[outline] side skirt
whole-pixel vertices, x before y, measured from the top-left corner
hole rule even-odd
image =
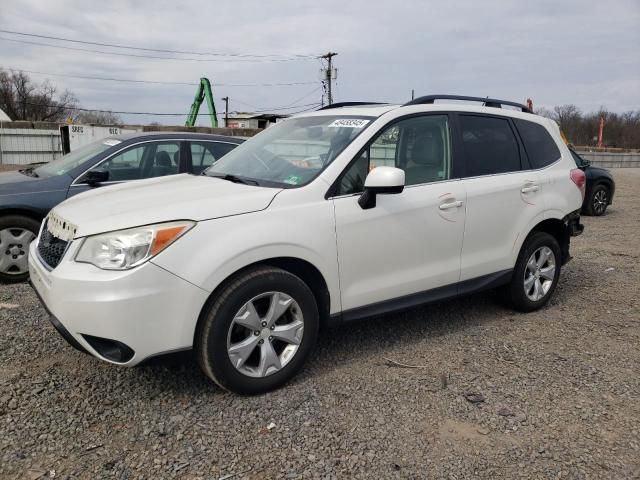
[[[329,324],[333,326],[343,323],[403,310],[420,305],[431,303],[467,295],[494,288],[510,283],[513,271],[511,269],[467,280],[454,284],[440,287],[413,294],[347,310],[331,316]]]

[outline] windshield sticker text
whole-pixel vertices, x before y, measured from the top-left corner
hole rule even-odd
[[[350,119],[347,118],[343,119],[337,119],[327,126],[330,128],[355,128],[360,129],[367,125],[371,121],[364,119]]]

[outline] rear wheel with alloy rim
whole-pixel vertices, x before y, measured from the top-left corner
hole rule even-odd
[[[504,287],[504,293],[506,298],[513,307],[521,311],[532,311],[543,307],[550,299],[558,283],[561,265],[561,256],[559,244],[553,236],[545,232],[534,232],[526,239],[518,257],[510,284]]]
[[[36,238],[40,223],[28,217],[16,216],[0,217],[0,282],[5,283],[11,283],[25,281],[28,277],[28,251],[30,243]]]
[[[233,392],[245,394],[257,394],[279,387],[293,376],[301,367],[316,341],[319,323],[318,310],[313,293],[300,278],[283,270],[270,267],[258,267],[232,278],[205,308],[197,329],[194,347],[197,359],[204,372],[220,386]]]
[[[588,213],[593,216],[600,216],[604,215],[608,206],[609,200],[609,192],[607,187],[603,185],[597,185],[592,192],[590,201],[588,205]]]

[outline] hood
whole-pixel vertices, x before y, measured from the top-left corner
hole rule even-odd
[[[45,178],[34,177],[22,174],[18,171],[8,171],[6,172],[0,172],[0,196],[27,193],[31,193],[49,190],[56,187],[55,183],[60,183],[60,178],[49,177]],[[66,179],[66,183],[70,183],[70,179]]]
[[[183,220],[199,221],[258,211],[266,208],[281,189],[238,184],[212,177],[181,174],[111,186],[97,188],[75,196],[58,205],[54,210],[57,215],[76,227],[76,238],[94,234],[168,221]]]

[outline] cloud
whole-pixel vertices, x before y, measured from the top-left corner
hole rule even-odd
[[[638,60],[640,5],[636,0],[621,0],[614,5],[597,0],[586,0],[521,2],[501,0],[479,2],[472,0],[444,2],[413,0],[397,2],[279,0],[268,2],[255,0],[174,2],[149,0],[102,2],[24,0],[20,2],[5,2],[0,12],[0,28],[93,41],[182,50],[267,54],[320,54],[331,50],[340,53],[334,60],[340,72],[336,88],[337,100],[406,101],[414,88],[417,94],[450,93],[501,97],[521,101],[531,96],[538,107],[572,103],[587,111],[604,106],[617,111],[640,109],[640,64]],[[319,81],[320,62],[314,59],[289,62],[174,62],[71,51],[0,41],[0,66],[55,73],[155,80],[197,82],[202,75],[217,83]],[[196,87],[141,85],[51,77],[52,83],[75,92],[84,106],[117,110],[188,112]],[[215,87],[218,108],[222,109],[221,97],[229,95],[232,110],[289,105],[309,92],[299,103],[304,104],[320,100],[320,92],[312,92],[313,85],[285,87]],[[126,117],[126,121],[181,123],[184,119]],[[80,48],[103,48],[75,45]]]

